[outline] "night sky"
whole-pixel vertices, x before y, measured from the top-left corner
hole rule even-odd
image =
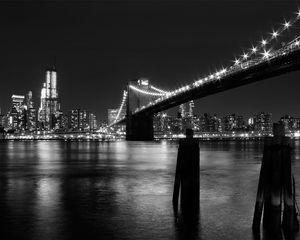
[[[156,86],[170,90],[195,80],[202,75],[231,64],[234,56],[242,54],[243,49],[250,47],[252,43],[258,41],[275,27],[295,14],[300,2],[283,0],[279,1],[228,1],[224,0],[194,1],[184,0],[170,1],[113,1],[17,1],[0,2],[0,76],[1,80],[0,93],[0,106],[3,112],[8,111],[11,94],[25,94],[29,89],[33,91],[36,107],[38,107],[41,87],[45,77],[45,69],[56,62],[58,73],[58,86],[63,110],[82,108],[94,111],[100,120],[106,119],[107,108],[118,108],[127,81],[141,77],[147,78]],[[221,116],[231,113],[242,114],[246,116],[263,111],[273,113],[273,120],[277,121],[281,115],[286,113],[300,118],[300,71],[299,71],[197,100],[195,110],[199,115],[205,112],[216,113]]]

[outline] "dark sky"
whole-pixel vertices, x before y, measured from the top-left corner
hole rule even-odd
[[[0,106],[5,112],[10,105],[11,94],[23,94],[32,89],[38,108],[40,92],[44,78],[44,70],[57,61],[59,93],[63,110],[75,108],[84,108],[95,112],[100,119],[106,119],[107,108],[118,108],[127,81],[141,77],[148,78],[155,85],[165,89],[172,89],[185,83],[189,83],[201,76],[229,64],[235,55],[241,54],[244,48],[250,47],[251,43],[259,40],[285,19],[292,17],[299,6],[296,1],[279,0],[275,1],[243,1],[239,0],[233,1],[220,0],[198,1],[185,0],[169,1],[148,0],[134,1],[30,1],[0,1],[0,76],[1,80],[0,93]],[[300,72],[295,72],[198,100],[196,104],[196,112],[201,113],[208,112],[223,115],[233,112],[247,116],[261,111],[272,112],[276,121],[284,113],[300,117]]]

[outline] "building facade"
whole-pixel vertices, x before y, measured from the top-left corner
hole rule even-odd
[[[44,130],[51,130],[55,128],[56,122],[56,117],[60,110],[60,105],[58,96],[57,83],[57,72],[55,66],[54,66],[50,69],[46,69],[45,81],[42,88],[41,92],[40,107],[38,113],[38,119],[40,123],[41,128]]]

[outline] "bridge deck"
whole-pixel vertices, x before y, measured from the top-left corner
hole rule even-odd
[[[281,55],[271,59],[252,66],[225,76],[218,80],[210,81],[197,87],[184,91],[173,96],[167,98],[153,105],[141,110],[133,115],[145,115],[157,113],[189,101],[192,100],[198,99],[214,94],[241,86],[284,74],[288,72],[295,71],[300,69],[300,48],[287,54]],[[126,118],[124,118],[116,123],[116,124],[125,122]]]

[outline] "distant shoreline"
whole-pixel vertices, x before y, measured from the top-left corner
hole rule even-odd
[[[49,138],[29,139],[24,138],[26,139],[0,139],[0,142],[12,142],[16,141],[21,142],[21,141],[25,142],[36,141],[53,141],[72,142],[111,142],[122,141],[126,141],[125,138],[115,139],[83,139],[71,139],[53,138],[49,139]],[[255,141],[259,142],[263,141],[265,137],[261,137],[243,138],[236,138],[232,137],[232,138],[227,137],[225,138],[197,138],[195,139],[199,139],[200,142],[222,142],[233,141],[248,142]],[[159,142],[160,141],[177,141],[183,138],[153,138],[155,139],[151,141]],[[291,140],[299,140],[299,138],[291,138]]]

